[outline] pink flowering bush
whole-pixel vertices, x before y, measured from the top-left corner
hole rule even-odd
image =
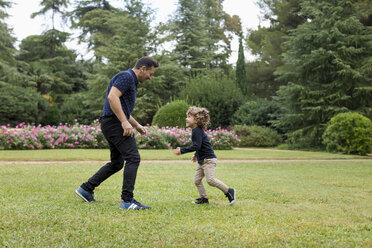
[[[3,149],[8,150],[15,149],[19,150],[28,149],[47,149],[70,148],[106,148],[107,144],[98,125],[81,125],[76,122],[74,125],[62,125],[62,122],[57,126],[33,126],[22,123],[13,128],[8,125],[1,126],[0,133],[0,145]]]
[[[191,129],[187,128],[167,127],[147,126],[148,136],[146,137],[142,137],[137,132],[136,138],[139,148],[148,149],[161,149],[168,148],[173,149],[179,147],[189,146],[192,144],[191,139]],[[207,134],[211,142],[213,149],[222,150],[232,149],[233,147],[238,145],[240,141],[235,133],[229,131],[219,127],[214,130],[206,130],[206,134]]]
[[[147,137],[141,137],[139,133],[136,133],[136,137],[137,143],[139,148],[148,149],[165,149],[169,148],[171,149],[175,148],[179,146],[187,146],[191,145],[191,129],[180,128],[176,127],[162,127],[160,128],[156,126],[146,126],[147,131],[148,133]]]
[[[34,126],[22,123],[13,128],[8,124],[0,127],[0,149],[9,150],[15,149],[19,150],[28,149],[47,149],[72,148],[108,148],[108,145],[101,131],[98,121],[96,121],[91,125],[82,125],[75,121],[75,124],[71,125],[61,123],[57,126]],[[155,126],[146,126],[148,133],[147,137],[143,137],[136,131],[136,137],[138,148],[143,149],[173,149],[179,146],[191,146],[191,129],[172,127],[164,127],[160,128]],[[238,146],[239,140],[236,134],[221,128],[214,130],[207,130],[206,132],[210,139],[214,149],[232,149],[233,146]]]

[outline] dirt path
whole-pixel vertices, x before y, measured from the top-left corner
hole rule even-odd
[[[250,163],[273,162],[287,162],[285,163],[292,162],[368,162],[372,163],[372,159],[311,159],[313,160],[307,159],[302,160],[296,159],[275,159],[277,160],[269,159],[267,160],[263,159],[258,160],[218,160],[218,162],[222,163],[240,163],[238,162],[246,163]],[[88,160],[84,161],[78,160],[80,161],[0,161],[0,165],[17,164],[103,164],[107,162],[102,160]],[[141,163],[191,163],[191,161],[187,160],[142,160]]]

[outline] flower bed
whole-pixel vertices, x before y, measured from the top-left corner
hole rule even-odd
[[[1,126],[0,131],[0,145],[1,149],[10,150],[34,149],[83,148],[87,149],[102,148],[108,148],[108,145],[101,131],[98,121],[96,121],[91,125],[82,125],[76,122],[74,125],[64,125],[61,123],[57,126],[33,126],[22,123],[13,128],[8,125]],[[148,133],[147,137],[142,137],[136,131],[136,137],[138,148],[143,149],[173,149],[179,146],[187,146],[191,145],[191,129],[187,129],[174,127],[164,127],[160,128],[155,126],[146,126]],[[221,128],[213,130],[207,130],[206,132],[210,139],[214,149],[231,149],[239,144],[239,140],[236,134]]]
[[[16,150],[29,149],[47,149],[70,148],[106,148],[107,146],[106,142],[100,128],[96,123],[92,125],[81,125],[76,122],[74,125],[62,125],[61,122],[59,126],[33,126],[22,123],[18,125],[14,128],[10,128],[9,125],[5,126],[1,126],[0,135],[0,146],[7,150],[18,149]]]

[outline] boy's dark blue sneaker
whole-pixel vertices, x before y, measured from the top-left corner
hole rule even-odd
[[[134,198],[130,201],[121,201],[119,208],[122,209],[141,210],[150,209],[150,207],[142,204],[137,201]]]
[[[230,203],[228,204],[233,205],[235,203],[236,197],[236,193],[235,189],[229,188],[227,193],[225,195],[228,199]]]
[[[201,197],[203,198],[198,198],[192,203],[197,204],[209,204],[209,202],[208,198],[205,198]]]
[[[80,187],[75,191],[77,195],[83,199],[84,201],[89,202],[95,202],[94,196],[94,192],[92,191],[87,191],[85,190],[81,187]]]

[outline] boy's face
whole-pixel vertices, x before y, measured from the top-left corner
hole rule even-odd
[[[193,118],[195,117],[189,114],[188,116],[187,114],[186,123],[186,127],[188,127],[192,129],[193,129],[197,127],[197,122],[195,118]]]

